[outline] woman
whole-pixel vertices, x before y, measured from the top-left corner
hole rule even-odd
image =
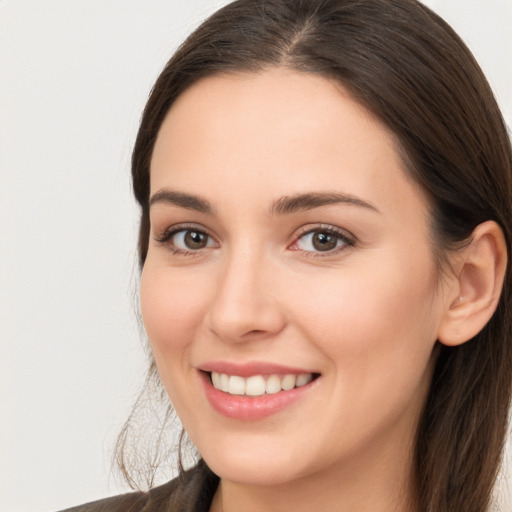
[[[435,511],[488,511],[505,437],[511,389],[510,290],[511,147],[506,128],[485,78],[465,46],[447,25],[424,6],[412,0],[239,0],[218,11],[187,39],[158,78],[144,112],[132,159],[134,192],[142,210],[139,241],[142,315],[154,358],[149,375],[158,376],[200,457],[198,464],[172,482],[145,493],[138,492],[84,506],[76,510],[196,510],[217,512],[238,510]]]

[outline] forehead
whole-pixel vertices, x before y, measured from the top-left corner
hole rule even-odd
[[[253,149],[271,148],[277,142],[280,146],[291,144],[300,139],[307,139],[313,145],[317,129],[332,132],[332,142],[341,147],[344,142],[356,137],[376,140],[394,146],[394,137],[375,117],[353,99],[340,83],[315,74],[303,73],[280,68],[271,68],[257,73],[240,73],[222,74],[202,79],[184,91],[173,104],[161,128],[157,143],[165,139],[166,146],[189,136],[195,137],[196,141],[207,141],[238,144],[249,143]],[[264,148],[253,146],[259,143],[264,144]],[[356,125],[364,131],[356,130]]]
[[[336,188],[341,192],[365,196],[370,201],[380,195],[379,202],[390,207],[400,198],[409,197],[415,206],[425,201],[421,192],[405,173],[393,134],[367,110],[353,99],[340,84],[320,76],[276,68],[253,74],[224,74],[203,79],[186,90],[174,103],[162,125],[154,149],[151,165],[151,193],[170,186],[181,190],[217,195],[220,200],[224,199],[222,184],[230,183],[230,190],[236,189],[241,204],[247,205],[253,197],[264,202],[269,194],[278,196]]]

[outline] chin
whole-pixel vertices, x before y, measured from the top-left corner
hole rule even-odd
[[[226,445],[218,444],[215,450],[208,450],[202,455],[205,461],[212,471],[222,479],[231,482],[240,484],[261,486],[280,485],[303,477],[314,464],[308,464],[303,450],[295,448],[290,452],[286,450],[280,450],[275,445],[256,443],[252,446],[247,441],[243,449],[240,444],[235,443]]]
[[[268,486],[284,484],[298,477],[291,472],[289,464],[275,464],[275,461],[271,460],[255,462],[246,459],[242,460],[226,460],[206,461],[211,470],[223,480],[238,484],[258,486]]]

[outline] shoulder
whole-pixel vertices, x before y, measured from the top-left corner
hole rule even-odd
[[[140,492],[134,492],[103,499],[67,509],[61,512],[120,512],[124,511],[129,512],[139,512],[143,510],[148,500],[148,493]]]
[[[207,512],[218,484],[218,477],[211,472],[204,462],[200,461],[196,466],[178,477],[165,484],[145,492],[133,492],[96,501],[67,509],[61,512]]]

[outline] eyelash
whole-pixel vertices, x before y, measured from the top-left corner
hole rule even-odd
[[[162,245],[167,245],[172,251],[173,255],[186,256],[198,256],[202,249],[195,250],[191,250],[187,251],[173,246],[170,242],[175,235],[181,232],[192,231],[203,234],[210,238],[213,238],[208,232],[194,224],[180,224],[182,225],[175,226],[166,230],[160,235],[155,237],[155,241]]]
[[[321,251],[308,251],[302,250],[305,257],[314,258],[324,258],[331,257],[356,245],[356,238],[345,231],[330,225],[325,225],[321,224],[313,227],[306,227],[299,229],[299,232],[291,246],[296,245],[299,240],[312,233],[325,234],[336,237],[338,242],[339,240],[344,244],[340,247],[337,247],[331,250],[323,252]],[[295,250],[300,251],[300,249],[292,249]]]
[[[313,227],[305,227],[300,229],[292,244],[288,247],[293,247],[301,239],[307,235],[314,233],[320,233],[335,236],[343,245],[328,251],[309,251],[298,249],[292,249],[290,250],[301,251],[305,257],[314,258],[323,258],[331,256],[356,245],[356,238],[341,229],[328,225],[318,225]],[[197,256],[201,253],[202,249],[192,250],[187,251],[173,246],[170,242],[175,235],[181,232],[192,231],[202,234],[212,239],[214,238],[205,230],[193,224],[182,224],[165,230],[161,235],[154,237],[155,241],[162,245],[168,245],[174,255],[185,256]]]

